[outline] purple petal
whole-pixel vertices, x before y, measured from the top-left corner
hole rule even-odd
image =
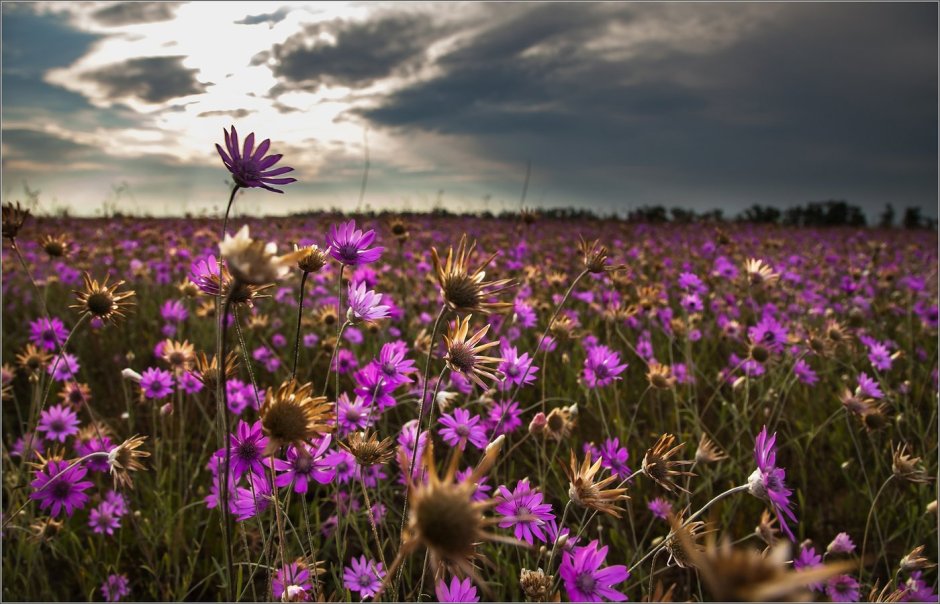
[[[245,140],[244,147],[243,158],[250,158],[254,147],[254,134],[252,131]]]
[[[270,146],[270,139],[265,139],[258,147],[251,159],[256,162],[260,161],[264,156]]]
[[[265,170],[270,167],[277,163],[283,156],[282,154],[276,154],[267,157],[260,161],[258,165],[258,170]]]
[[[293,168],[285,166],[268,171],[263,172],[259,175],[262,177],[278,176],[278,175],[293,171]]]

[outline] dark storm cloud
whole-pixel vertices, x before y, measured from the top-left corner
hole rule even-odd
[[[94,157],[97,151],[94,147],[65,139],[42,131],[24,128],[3,129],[3,147],[8,151],[6,159],[21,159],[46,163],[50,165],[64,164]]]
[[[628,27],[658,5],[536,5],[498,20],[504,5],[493,5],[495,24],[438,61],[440,76],[405,87],[362,114],[377,125],[471,136],[493,157],[522,164],[527,157],[567,190],[620,200],[625,192],[685,187],[693,200],[696,187],[725,188],[730,197],[806,201],[800,197],[824,190],[839,197],[867,194],[933,201],[936,187],[937,6],[928,4],[802,4],[777,7],[780,13],[725,44],[700,49],[680,37],[652,42],[620,54],[592,52],[587,43],[613,22]],[[653,23],[667,29],[683,10],[722,19],[719,11],[737,8],[690,4],[674,6],[671,13],[656,14]]]
[[[199,93],[205,91],[205,85],[196,80],[195,74],[198,70],[185,68],[182,63],[184,56],[138,58],[85,73],[83,79],[94,82],[101,86],[112,99],[135,97],[150,103],[159,103],[175,98]]]
[[[361,22],[339,20],[309,25],[301,32],[274,46],[271,53],[261,53],[253,63],[273,60],[272,70],[286,88],[296,87],[315,88],[322,84],[335,84],[353,87],[364,87],[379,79],[419,62],[427,45],[437,34],[430,18],[424,15],[392,14]],[[335,45],[318,38],[324,32],[335,37]]]
[[[173,18],[175,10],[179,3],[171,2],[117,2],[91,13],[92,18],[104,25],[115,27],[134,24],[166,21]]]

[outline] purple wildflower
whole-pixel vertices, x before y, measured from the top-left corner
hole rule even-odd
[[[493,432],[494,437],[499,435],[512,433],[522,425],[521,414],[521,410],[519,404],[514,401],[509,400],[497,402],[489,409],[487,420],[489,429]]]
[[[210,296],[217,296],[221,293],[219,279],[219,263],[215,256],[211,254],[203,258],[197,260],[192,263],[189,274],[189,279],[204,293]]]
[[[402,340],[384,344],[380,352],[378,359],[374,362],[388,380],[397,383],[404,383],[413,381],[407,375],[416,371],[415,363],[413,360],[404,358],[407,351],[407,346]]]
[[[108,436],[99,437],[95,436],[83,442],[79,440],[75,444],[75,449],[76,453],[79,457],[83,457],[92,453],[101,452],[108,453],[114,448],[114,444]],[[108,472],[110,469],[107,459],[95,458],[85,462],[89,470],[100,472]]]
[[[283,566],[276,572],[272,582],[272,590],[275,601],[282,601],[286,590],[288,601],[308,601],[313,587],[310,572],[307,567],[295,562]]]
[[[362,321],[372,321],[387,318],[389,306],[379,304],[383,296],[371,290],[366,290],[366,286],[363,282],[356,285],[350,283],[348,290],[349,306],[347,313],[347,318],[350,322],[355,323]]]
[[[351,559],[351,566],[345,567],[343,577],[345,587],[351,591],[360,593],[362,599],[374,596],[381,586],[386,573],[381,562],[369,560],[363,555],[356,559]]]
[[[630,577],[625,565],[617,565],[600,568],[606,558],[608,547],[604,546],[598,549],[598,543],[595,539],[586,546],[576,548],[574,553],[565,552],[559,570],[559,574],[564,582],[566,591],[571,601],[599,602],[605,599],[611,601],[625,601],[627,596],[612,587]]]
[[[384,250],[383,246],[369,249],[376,236],[374,229],[364,232],[356,228],[355,220],[351,220],[338,226],[334,225],[330,227],[327,239],[330,255],[335,259],[345,265],[355,266],[373,262],[379,259]]]
[[[125,575],[121,574],[110,574],[100,588],[105,601],[114,602],[120,601],[124,597],[130,594],[129,581]]]
[[[858,385],[857,394],[875,399],[880,399],[884,397],[884,395],[877,381],[868,376],[864,371],[858,375]]]
[[[243,521],[259,515],[267,509],[271,502],[273,489],[269,479],[251,472],[249,476],[250,488],[237,487],[229,503],[231,513],[235,515],[236,520]]]
[[[326,484],[333,480],[335,472],[325,461],[326,452],[331,442],[331,435],[325,435],[314,448],[304,444],[304,451],[302,452],[292,445],[287,448],[286,461],[279,459],[273,459],[274,469],[280,473],[275,480],[275,484],[279,487],[293,486],[294,491],[302,494],[307,492],[309,480],[313,480],[321,484]]]
[[[516,347],[508,345],[504,343],[501,347],[501,356],[503,360],[498,367],[498,371],[505,376],[498,386],[503,390],[508,390],[515,386],[523,386],[528,385],[535,381],[539,368],[532,365],[532,359],[527,352],[519,356]]]
[[[477,415],[471,416],[469,412],[463,409],[458,408],[451,414],[444,414],[439,421],[444,426],[438,432],[447,444],[458,447],[460,451],[464,449],[468,441],[479,449],[484,449],[489,442],[486,431],[481,422],[481,418]]]
[[[632,470],[626,465],[630,455],[625,447],[620,447],[619,438],[607,438],[598,452],[602,460],[602,467],[609,469],[621,479],[626,479],[632,475]]]
[[[848,534],[844,532],[839,532],[827,547],[827,554],[840,554],[838,553],[850,554],[855,551],[856,547]]]
[[[337,398],[336,405],[336,416],[340,434],[345,435],[351,432],[362,430],[370,426],[369,415],[369,411],[362,396],[357,395],[354,400],[350,401],[349,396],[344,392]]]
[[[63,404],[59,404],[52,407],[44,411],[41,415],[37,430],[45,434],[45,439],[51,441],[56,440],[64,443],[68,436],[75,435],[78,431],[79,421],[76,413],[69,407]]]
[[[852,576],[843,574],[832,578],[827,581],[826,588],[826,595],[834,602],[857,602],[859,599],[859,584]]]
[[[49,363],[47,370],[48,374],[52,376],[55,381],[67,381],[74,380],[80,370],[80,366],[77,357],[67,352],[63,354],[58,354],[53,356]]]
[[[335,480],[341,484],[347,483],[359,476],[360,467],[354,456],[345,450],[340,449],[330,453],[324,458],[323,462],[326,466],[335,468]]]
[[[785,470],[775,466],[776,456],[775,447],[776,433],[768,437],[766,425],[756,437],[754,452],[757,468],[748,479],[749,492],[758,498],[767,500],[771,505],[782,529],[792,541],[795,538],[786,521],[787,517],[792,523],[797,521],[790,507],[790,498],[792,491],[785,486]]]
[[[886,346],[878,342],[872,342],[869,346],[869,352],[868,357],[873,367],[881,371],[886,371],[890,370],[893,362],[890,352]]]
[[[504,486],[500,486],[497,491],[497,498],[498,504],[494,507],[495,512],[505,517],[497,524],[501,528],[513,528],[515,537],[526,542],[530,545],[534,544],[533,537],[545,543],[546,537],[543,528],[547,521],[554,518],[551,504],[543,503],[543,494],[532,490],[527,480],[523,479],[518,482],[516,488],[511,492]]]
[[[68,335],[68,331],[61,320],[56,317],[48,318],[42,317],[34,321],[30,322],[30,341],[38,347],[51,351],[56,351],[61,344],[64,343]]]
[[[662,497],[652,499],[648,502],[647,506],[651,513],[657,518],[665,520],[669,517],[673,510],[671,503]]]
[[[803,546],[800,550],[799,555],[792,560],[793,570],[810,569],[822,566],[822,556],[816,553],[815,548]],[[824,587],[820,581],[809,585],[810,588],[816,591],[822,591]]]
[[[583,376],[586,384],[590,388],[604,387],[621,378],[619,376],[627,367],[627,363],[621,364],[619,354],[602,345],[598,345],[589,348],[585,359]]]
[[[230,133],[224,129],[224,134],[226,150],[216,143],[216,148],[226,167],[232,174],[236,184],[240,187],[254,188],[260,187],[273,192],[280,193],[284,192],[268,185],[284,185],[296,182],[295,178],[274,178],[294,170],[290,167],[271,168],[282,158],[282,154],[270,155],[265,156],[270,146],[270,139],[265,139],[255,150],[254,145],[254,132],[248,135],[240,153],[238,135],[233,125]]]
[[[110,504],[106,502],[102,502],[95,508],[90,511],[89,520],[88,524],[96,534],[104,534],[113,535],[115,530],[120,528],[120,515],[118,515]]]
[[[173,391],[173,377],[170,372],[159,368],[149,368],[141,374],[140,385],[146,398],[153,399],[159,399],[170,395]]]
[[[71,516],[76,509],[80,509],[89,501],[85,491],[93,486],[92,482],[82,480],[87,473],[87,469],[80,464],[70,468],[70,461],[52,459],[48,461],[43,467],[36,471],[36,477],[31,483],[32,491],[30,498],[38,501],[41,509],[51,509],[51,515],[55,517],[64,509],[67,515]]]
[[[260,420],[251,425],[244,421],[240,420],[235,434],[230,434],[231,471],[236,478],[248,471],[260,476],[264,476],[266,467],[262,455],[268,443],[268,438],[263,435]]]
[[[461,580],[455,576],[451,580],[449,586],[443,579],[436,584],[435,593],[439,602],[479,602],[479,597],[470,577]]]

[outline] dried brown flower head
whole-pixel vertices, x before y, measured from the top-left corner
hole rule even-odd
[[[689,539],[684,546],[675,531],[664,540],[663,547],[668,552],[667,565],[674,565],[684,569],[692,566],[691,560],[685,547],[694,547],[699,553],[704,549],[700,541],[704,535],[714,531],[707,531],[705,522],[697,520],[685,523],[684,517],[688,510],[686,509],[673,519],[675,526],[683,526],[682,529]]]
[[[754,286],[767,285],[771,285],[778,281],[780,275],[774,271],[771,267],[759,259],[749,258],[745,264],[745,270],[749,283]]]
[[[334,328],[338,320],[338,316],[335,308],[326,307],[321,310],[318,318],[320,323],[327,328]]]
[[[114,482],[115,488],[121,486],[133,489],[133,483],[130,472],[145,469],[139,460],[150,456],[149,452],[138,450],[147,437],[135,435],[112,449],[108,454],[108,463]]]
[[[892,469],[895,476],[913,483],[928,483],[932,479],[927,474],[923,467],[922,461],[920,457],[913,457],[910,453],[909,444],[905,443],[898,446],[893,453],[892,464]]]
[[[399,217],[394,217],[389,223],[389,230],[399,243],[400,245],[405,243],[409,239],[410,235],[405,221]]]
[[[478,344],[489,330],[489,323],[468,338],[469,324],[472,315],[466,315],[463,320],[458,319],[444,336],[447,351],[444,358],[448,368],[462,374],[485,390],[488,388],[481,378],[485,378],[495,381],[500,380],[489,365],[499,364],[504,359],[497,357],[484,356],[479,353],[499,345],[498,340],[484,344]]]
[[[901,559],[899,567],[902,572],[907,573],[919,570],[924,570],[933,568],[937,566],[922,555],[924,551],[925,547],[921,545],[914,548]]]
[[[2,206],[2,231],[3,237],[14,240],[30,214],[29,210],[21,207],[19,201],[11,203],[4,203]]]
[[[642,467],[645,474],[662,487],[671,492],[677,488],[685,492],[689,491],[673,482],[677,476],[695,476],[690,471],[675,469],[685,465],[692,465],[692,461],[673,460],[672,457],[682,449],[684,443],[673,446],[676,439],[673,434],[663,434],[651,448],[647,450],[642,462]]]
[[[779,530],[777,523],[778,521],[776,516],[771,514],[765,509],[761,513],[759,524],[755,528],[755,535],[763,541],[768,546],[773,546],[777,543]]]
[[[469,269],[469,259],[476,247],[476,241],[468,246],[466,233],[461,238],[456,250],[449,248],[446,261],[442,263],[435,247],[431,251],[436,278],[446,305],[452,311],[464,313],[479,312],[485,314],[505,311],[513,307],[511,302],[487,302],[486,299],[496,295],[512,287],[514,282],[510,279],[491,281],[485,281],[485,269],[498,254],[494,253],[487,258],[474,270]]]
[[[696,463],[714,463],[728,458],[728,455],[704,433],[701,436],[695,455],[695,459]]]
[[[607,262],[609,258],[609,250],[597,240],[589,242],[579,235],[579,242],[578,247],[582,257],[582,263],[586,270],[593,274],[599,274],[623,269],[624,265],[609,265]]]
[[[255,331],[261,331],[265,329],[269,326],[270,322],[269,316],[266,313],[254,312],[249,315],[246,325],[247,329]]]
[[[315,273],[320,271],[326,264],[328,259],[326,253],[316,245],[312,245],[303,247],[298,247],[295,243],[294,250],[297,257],[296,262],[297,267],[304,273]]]
[[[366,467],[388,463],[394,457],[394,441],[390,436],[380,441],[374,432],[357,432],[350,433],[345,442],[340,442],[339,446],[353,455],[359,464]]]
[[[573,450],[570,455],[570,466],[562,466],[569,483],[569,496],[572,501],[580,506],[619,518],[623,509],[617,506],[616,502],[629,499],[624,488],[605,489],[608,485],[617,480],[617,475],[611,475],[595,483],[594,478],[600,470],[602,461],[600,457],[592,466],[589,454],[585,455],[583,462],[579,466]]]
[[[797,601],[810,599],[811,593],[808,586],[844,572],[857,566],[857,561],[844,561],[829,563],[819,567],[794,571],[788,563],[790,558],[789,542],[781,541],[764,555],[751,547],[734,547],[726,536],[717,544],[713,534],[703,548],[697,547],[687,529],[674,522],[675,535],[684,550],[690,565],[696,568],[712,599],[719,601]]]
[[[91,392],[89,387],[86,383],[70,382],[66,382],[59,394],[60,398],[63,403],[67,404],[76,411],[91,400]]]
[[[39,241],[41,247],[50,258],[60,258],[66,256],[69,250],[69,241],[65,235],[58,235],[54,236],[48,234],[41,237]]]
[[[194,372],[197,377],[209,391],[214,392],[220,378],[218,357],[214,355],[210,358],[204,353],[200,352],[194,358]],[[233,351],[226,354],[225,369],[226,379],[233,378],[236,374],[236,370],[238,362],[238,355]]]
[[[181,342],[169,339],[165,341],[162,357],[175,372],[179,373],[192,370],[195,360],[195,355],[193,345],[186,341]]]
[[[570,436],[575,426],[575,419],[572,415],[570,408],[564,407],[560,407],[552,410],[545,419],[544,432],[547,437],[556,441],[561,441]]]
[[[38,348],[34,345],[30,343],[25,346],[22,352],[17,355],[16,359],[18,366],[27,372],[32,373],[40,371],[45,368],[53,356],[43,349]]]
[[[522,569],[520,573],[520,586],[528,601],[533,602],[556,602],[560,600],[560,592],[555,592],[553,595],[551,591],[554,581],[554,575],[546,575],[542,569],[538,568],[537,570]]]
[[[672,375],[672,371],[669,366],[660,364],[654,361],[649,364],[646,376],[651,386],[656,389],[664,390],[673,388],[677,382],[676,378]]]
[[[292,444],[299,450],[304,450],[303,444],[319,435],[330,432],[335,415],[335,405],[322,396],[312,397],[313,383],[298,384],[297,380],[290,380],[282,383],[278,388],[268,391],[259,411],[263,432],[269,439],[264,455],[272,455],[282,446]]]
[[[101,284],[87,273],[83,273],[84,289],[75,291],[78,303],[69,306],[83,313],[88,313],[103,321],[109,321],[113,323],[125,316],[124,311],[135,303],[130,299],[136,295],[133,290],[119,292],[118,288],[125,282],[120,280],[109,287],[108,282],[110,275],[106,275]]]

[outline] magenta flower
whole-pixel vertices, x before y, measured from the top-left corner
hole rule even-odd
[[[756,437],[754,451],[757,468],[748,478],[748,489],[751,494],[770,503],[778,519],[780,526],[791,540],[796,540],[786,521],[786,517],[793,522],[798,522],[790,507],[790,498],[792,491],[785,486],[785,470],[775,466],[775,447],[776,433],[768,437],[766,425]]]
[[[379,413],[398,404],[392,394],[401,382],[390,380],[375,363],[371,363],[355,374],[356,387],[354,391],[357,396],[362,398],[364,403],[368,406],[376,405]]]
[[[439,602],[479,602],[479,597],[470,577],[461,580],[455,576],[451,580],[449,586],[443,579],[436,584],[435,593]]]
[[[275,601],[282,601],[286,590],[288,601],[309,601],[312,587],[310,570],[295,562],[283,566],[276,572],[272,582],[272,589]]]
[[[249,471],[259,476],[264,476],[266,469],[262,454],[268,443],[268,438],[263,435],[260,419],[250,426],[245,420],[240,420],[235,433],[230,435],[231,471],[236,478]]]
[[[362,599],[374,596],[380,588],[386,573],[381,562],[369,560],[363,555],[358,558],[351,558],[351,566],[345,567],[343,577],[345,587],[351,591],[360,593]]]
[[[159,368],[149,368],[141,374],[140,385],[146,398],[153,399],[159,399],[169,396],[173,391],[173,377],[170,372]]]
[[[250,488],[237,487],[229,503],[230,511],[238,521],[243,521],[259,515],[267,509],[272,501],[273,488],[270,481],[265,477],[251,472],[249,476]]]
[[[484,449],[489,442],[485,429],[481,422],[481,418],[476,415],[471,416],[469,412],[463,409],[456,408],[452,414],[444,414],[439,421],[444,427],[440,429],[439,433],[446,443],[463,451],[468,441],[479,449]]]
[[[56,351],[60,345],[64,343],[68,335],[68,331],[61,320],[55,317],[50,318],[42,317],[34,321],[30,322],[30,341],[38,347],[51,351]]]
[[[190,269],[189,280],[197,286],[204,293],[211,296],[217,296],[221,294],[220,283],[220,272],[218,260],[215,256],[210,254],[193,262]]]
[[[615,380],[621,379],[619,375],[627,368],[627,363],[621,364],[619,354],[602,345],[591,346],[587,351],[587,358],[585,359],[583,377],[586,384],[589,388],[595,388],[607,386]]]
[[[114,444],[108,436],[103,436],[99,438],[95,436],[84,442],[80,441],[76,441],[74,446],[76,453],[80,458],[96,452],[101,452],[108,453],[114,448]],[[89,470],[100,472],[108,472],[110,469],[107,459],[95,458],[85,462]]]
[[[41,415],[37,430],[45,435],[46,440],[56,440],[64,443],[67,437],[76,434],[78,431],[79,421],[77,415],[70,407],[60,404],[52,407],[44,411]]]
[[[341,485],[359,477],[360,467],[354,456],[350,453],[342,449],[329,453],[324,460],[324,464],[329,467],[333,467],[335,471],[334,479]]]
[[[51,460],[36,472],[36,477],[31,483],[33,491],[30,495],[31,499],[38,501],[41,509],[50,509],[53,517],[58,516],[63,509],[69,517],[77,509],[82,509],[89,499],[85,491],[93,486],[92,482],[82,480],[87,473],[87,469],[80,464],[70,468],[70,462],[63,460]]]
[[[80,370],[80,366],[77,357],[67,352],[63,354],[58,354],[53,356],[49,363],[47,370],[48,374],[52,376],[55,381],[67,381],[74,380]]]
[[[869,352],[868,357],[873,367],[881,371],[886,371],[890,370],[893,362],[890,351],[885,345],[878,342],[871,342],[869,346]]]
[[[602,466],[608,469],[622,479],[626,479],[632,475],[632,471],[627,464],[629,457],[629,453],[626,447],[620,447],[619,438],[606,439],[599,451],[602,462]]]
[[[113,535],[115,530],[120,528],[120,517],[109,503],[103,502],[90,511],[89,520],[88,524],[96,534],[104,534]]]
[[[810,569],[822,566],[822,556],[816,553],[815,548],[802,546],[797,557],[792,560],[793,570]],[[822,591],[824,587],[821,582],[809,584],[809,587],[815,591]]]
[[[843,574],[829,579],[826,584],[826,595],[830,598],[832,602],[855,602],[859,601],[859,583],[852,576]]]
[[[356,266],[373,262],[379,259],[384,251],[383,247],[368,248],[373,242],[376,235],[374,229],[364,232],[356,228],[355,220],[351,220],[339,226],[334,225],[330,227],[327,239],[330,255],[335,259],[345,265]]]
[[[532,360],[527,352],[519,356],[516,347],[503,344],[501,347],[501,356],[503,360],[498,367],[498,371],[505,376],[502,382],[498,383],[501,390],[508,390],[515,386],[523,386],[528,385],[535,381],[539,368],[532,365]]]
[[[617,565],[600,568],[606,558],[609,547],[605,546],[598,549],[598,541],[594,540],[584,547],[577,547],[573,553],[565,552],[558,572],[564,583],[569,599],[574,602],[600,602],[605,600],[614,601],[625,601],[627,596],[612,587],[630,577],[625,565]]]
[[[875,399],[881,399],[885,396],[882,390],[881,390],[878,382],[870,377],[864,371],[858,375],[858,385],[857,392],[859,395],[869,397]]]
[[[286,455],[286,461],[279,459],[273,459],[274,469],[280,473],[275,480],[275,484],[279,487],[293,486],[294,491],[302,494],[307,492],[308,484],[311,479],[320,484],[326,484],[333,480],[335,472],[324,460],[328,448],[331,442],[331,436],[327,433],[314,448],[305,444],[303,453],[293,445],[288,447]]]
[[[384,344],[380,352],[379,358],[374,362],[389,381],[397,383],[407,383],[413,381],[407,375],[413,373],[417,370],[413,360],[404,358],[408,351],[407,346],[402,340]]]
[[[669,517],[673,510],[671,503],[662,497],[652,499],[648,502],[647,506],[651,513],[657,518],[665,520]]]
[[[270,139],[265,139],[255,150],[254,145],[254,133],[248,134],[240,153],[238,135],[233,125],[230,133],[223,128],[226,150],[216,143],[216,148],[223,162],[234,178],[236,186],[250,188],[260,187],[276,193],[284,192],[269,185],[284,185],[296,182],[294,178],[276,178],[276,177],[294,170],[290,167],[272,168],[283,156],[279,154],[265,156],[270,146]]]
[[[362,321],[374,321],[388,317],[389,306],[380,304],[382,298],[382,294],[378,294],[371,290],[366,290],[366,286],[363,282],[356,285],[350,283],[348,290],[349,306],[347,313],[347,319],[351,322],[356,323]]]
[[[839,553],[850,554],[855,551],[856,547],[848,534],[844,532],[839,532],[827,547],[827,554],[835,554]]]
[[[513,528],[515,537],[533,546],[535,537],[542,542],[546,542],[546,535],[543,529],[547,521],[554,519],[551,504],[543,503],[543,494],[532,490],[527,480],[523,479],[519,481],[511,494],[505,486],[498,487],[496,500],[500,502],[494,508],[495,512],[505,517],[497,524],[501,528]]]
[[[116,602],[130,594],[129,581],[124,574],[110,574],[101,587],[101,592],[106,601],[112,602]]]
[[[362,396],[357,395],[354,400],[350,401],[349,396],[344,392],[337,398],[336,405],[336,416],[338,428],[341,435],[345,435],[352,432],[365,429],[370,426],[369,415],[369,411]]]
[[[509,400],[497,402],[489,409],[487,420],[489,429],[493,432],[494,437],[499,435],[512,433],[522,425],[521,414],[521,410],[519,404],[514,401]]]

